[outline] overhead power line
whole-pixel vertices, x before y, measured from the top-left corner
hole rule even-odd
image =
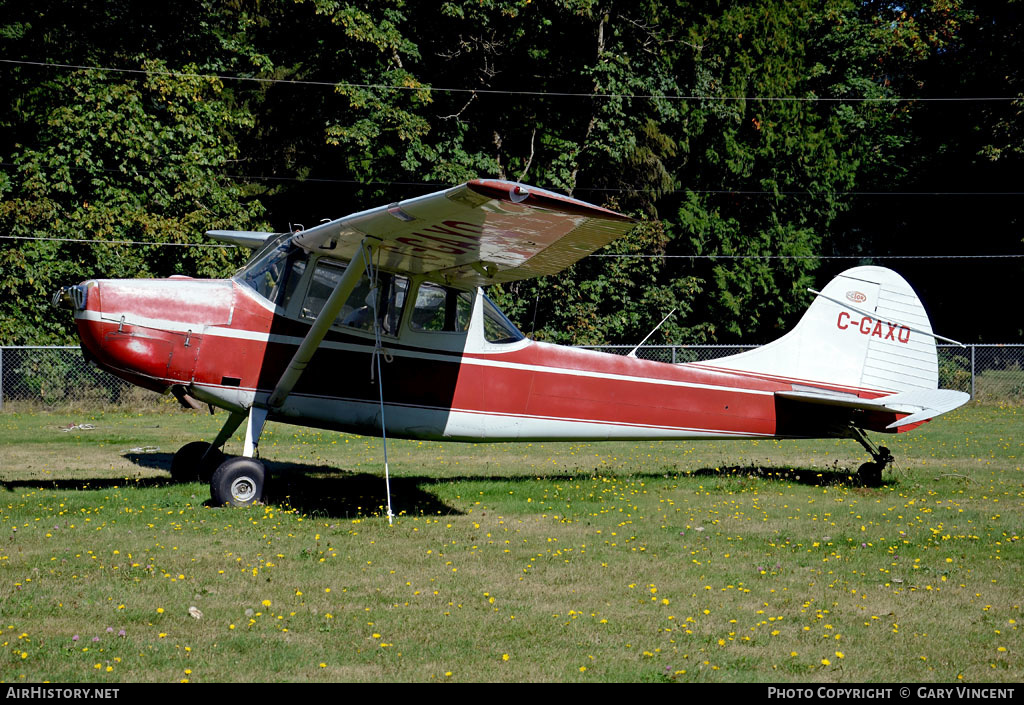
[[[287,85],[415,92],[437,92],[465,94],[519,95],[524,96],[549,97],[691,101],[716,101],[725,102],[744,101],[789,102],[858,103],[939,102],[953,103],[964,102],[1010,102],[1024,99],[1020,96],[926,97],[837,97],[811,96],[735,96],[713,95],[597,93],[514,90],[471,88],[396,85],[339,81],[319,81],[292,79],[279,79],[172,71],[122,68],[7,59],[0,59],[0,63],[62,69],[145,75],[158,75],[162,76]]]
[[[665,259],[714,260],[718,259],[737,260],[763,259],[778,260],[842,260],[887,259],[899,260],[912,259],[950,259],[961,260],[984,259],[1005,259],[1024,258],[1024,254],[940,255],[764,255],[685,255],[631,254],[591,254],[589,257],[633,259]],[[235,245],[195,243],[157,242],[118,240],[17,236],[1,235],[0,240],[45,241],[90,244],[119,245],[139,245],[159,247],[196,247],[230,249],[236,249]]]
[[[871,254],[857,255],[669,255],[647,254],[591,254],[590,257],[634,259],[706,259],[713,260],[722,259],[739,260],[758,259],[781,260],[842,260],[887,259],[899,260],[914,259],[955,259],[959,260],[982,259],[999,259],[1024,258],[1024,254],[940,255],[875,255]]]
[[[357,186],[400,186],[434,188],[442,189],[450,187],[451,183],[415,181],[370,180],[317,177],[253,175],[221,173],[213,176],[236,180],[342,184]],[[677,188],[669,191],[641,188],[575,186],[574,191],[605,193],[652,193],[656,191],[662,194],[674,193],[708,195],[759,196],[790,196],[819,195],[815,192],[807,190],[704,189]],[[946,196],[968,197],[983,196],[1024,196],[1024,191],[845,191],[821,192],[841,196],[919,196],[923,197]],[[78,167],[61,167],[73,171],[84,171],[122,174],[128,176],[135,174],[163,174],[175,166],[162,169],[136,170],[127,171],[111,168]],[[222,166],[213,164],[192,164],[188,166],[208,168]],[[13,163],[0,161],[0,167],[18,167]],[[565,190],[548,186],[547,190],[556,192]]]
[[[165,247],[195,247],[206,248],[235,249],[236,245],[211,243],[194,243],[160,242],[120,240],[111,240],[93,239],[17,236],[0,235],[0,239],[8,240],[64,242],[90,244],[123,245],[139,245]]]

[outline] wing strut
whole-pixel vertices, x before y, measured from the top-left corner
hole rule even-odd
[[[365,272],[379,241],[375,238],[364,238],[356,255],[352,259],[303,340],[299,346],[266,403],[258,405],[254,403],[249,412],[244,455],[251,458],[255,453],[268,413],[279,410],[296,385],[329,329]]]
[[[291,392],[331,326],[363,275],[377,243],[369,244],[365,238],[363,244],[347,266],[341,278],[300,345],[267,402],[267,408],[271,410],[279,409]]]

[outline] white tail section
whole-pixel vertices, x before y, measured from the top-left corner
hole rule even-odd
[[[853,391],[866,390],[891,393],[938,389],[938,366],[936,348],[929,320],[922,304],[911,286],[897,273],[883,267],[863,266],[848,270],[834,278],[816,298],[795,328],[780,339],[757,349],[706,363],[699,366],[784,378],[797,384],[821,385]]]

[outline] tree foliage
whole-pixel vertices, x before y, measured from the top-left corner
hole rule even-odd
[[[679,311],[658,333],[660,342],[765,342],[790,325],[808,301],[805,289],[851,263],[820,256],[878,256],[983,247],[998,253],[1020,252],[1019,208],[1006,196],[948,204],[932,196],[867,196],[887,192],[1009,191],[1022,160],[1019,2],[989,4],[971,0],[920,0],[914,3],[754,0],[717,4],[613,0],[448,0],[442,3],[324,0],[219,3],[203,0],[158,4],[45,0],[30,4],[0,0],[0,58],[24,62],[1,64],[0,92],[10,109],[0,116],[0,236],[58,240],[0,240],[0,343],[52,343],[72,339],[68,316],[45,305],[55,288],[90,277],[223,276],[240,263],[236,249],[60,242],[64,239],[201,244],[208,228],[284,230],[485,176],[520,180],[630,213],[644,221],[633,234],[557,276],[492,288],[492,296],[523,329],[538,338],[571,343],[636,343],[673,307]],[[904,273],[943,311],[963,311],[948,282],[964,273],[908,263]],[[972,330],[946,330],[954,335],[1011,337],[1023,334],[995,316],[974,316]],[[926,98],[1015,96],[1017,101],[933,102]],[[1013,282],[1021,265],[1005,263],[1001,281]],[[984,231],[984,242],[965,241],[963,234]]]

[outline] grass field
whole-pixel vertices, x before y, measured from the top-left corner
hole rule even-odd
[[[972,405],[887,442],[901,464],[878,489],[858,488],[848,476],[866,457],[854,441],[468,445],[393,441],[389,445],[396,522],[392,528],[381,514],[385,496],[379,440],[269,424],[260,449],[273,474],[267,504],[242,510],[209,507],[207,486],[167,482],[173,450],[192,439],[211,439],[224,418],[183,412],[0,414],[0,681],[237,681],[767,681],[772,682],[1021,681],[1024,533],[1024,408]]]

